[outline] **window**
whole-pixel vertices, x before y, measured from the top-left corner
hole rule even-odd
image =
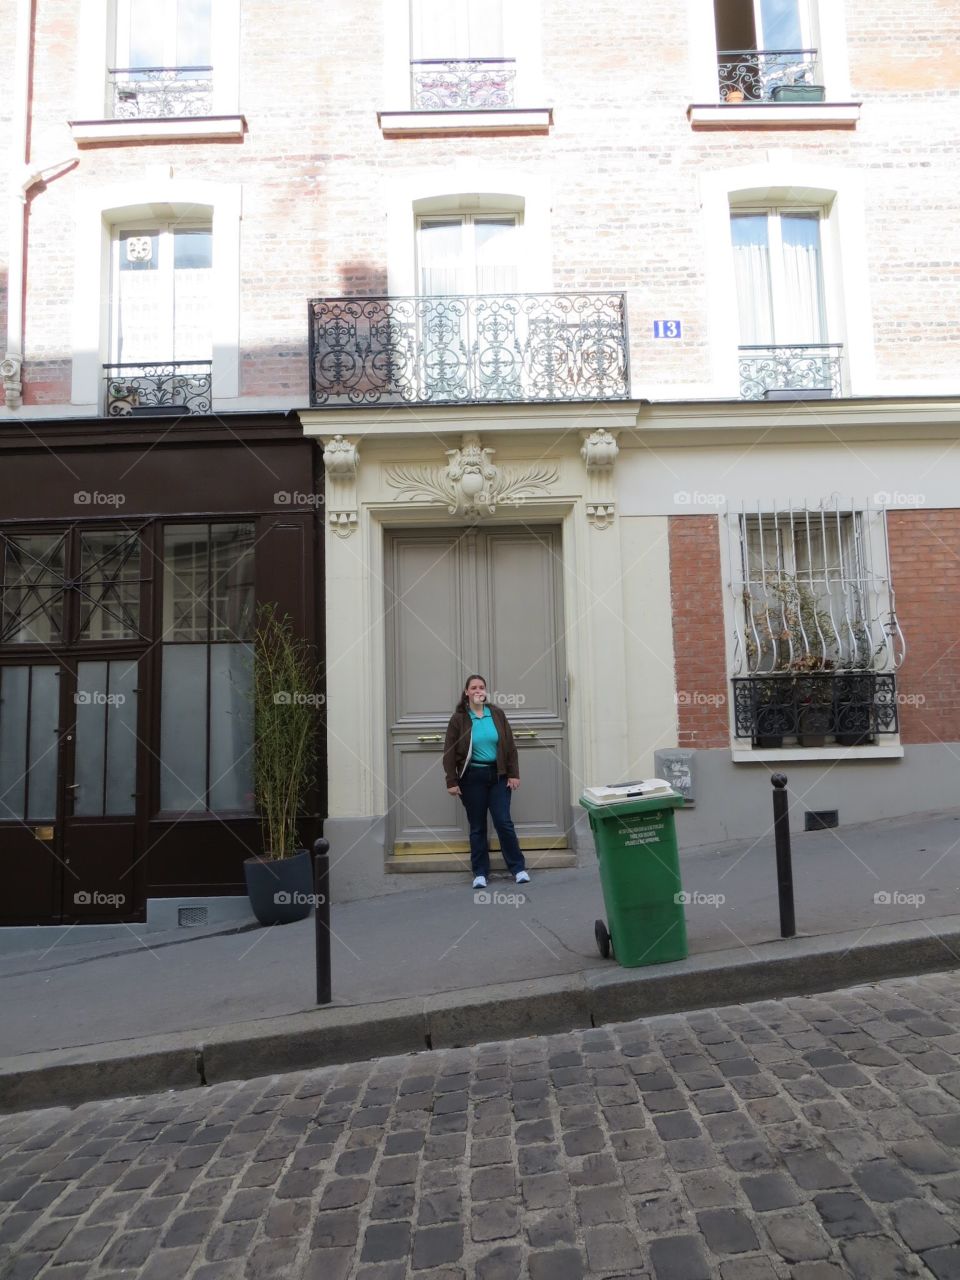
[[[411,95],[413,108],[421,110],[469,110],[512,107],[515,103],[516,60],[505,54],[503,0],[411,0]]]
[[[735,514],[730,517],[734,642],[734,701],[737,737],[769,738],[798,737],[802,745],[822,745],[829,735],[841,745],[858,745],[881,733],[897,732],[894,672],[903,656],[902,637],[897,624],[887,566],[885,515],[883,511],[842,509],[837,501],[817,507]]]
[[[114,57],[109,71],[111,92],[110,113],[115,118],[159,118],[210,115],[213,109],[211,52],[212,46],[212,0],[117,0]]]
[[[714,10],[721,100],[730,103],[749,101],[822,101],[824,95],[814,28],[814,14],[806,0],[715,0]]]
[[[211,377],[212,231],[207,227],[168,224],[160,227],[119,229],[113,240],[112,362],[107,367],[107,414],[208,412],[210,407]]]
[[[741,398],[782,398],[800,392],[831,396],[841,394],[840,344],[829,344],[820,211],[775,208],[758,212],[736,211],[731,214],[731,234],[739,320]]]
[[[516,292],[518,285],[518,219],[516,214],[497,215],[452,215],[448,217],[421,217],[418,230],[418,253],[420,293],[427,296]]]
[[[207,525],[168,525],[164,532],[162,631],[160,799],[162,811],[252,811],[252,671],[254,526],[251,522]]]

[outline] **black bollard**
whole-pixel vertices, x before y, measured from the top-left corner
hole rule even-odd
[[[788,807],[787,776],[781,773],[775,773],[770,777],[774,789],[773,798],[774,824],[781,937],[794,937],[796,931]]]
[[[321,836],[313,842],[314,865],[316,978],[317,988],[317,1004],[326,1004],[332,1001],[331,980],[330,914],[329,889],[329,842]]]

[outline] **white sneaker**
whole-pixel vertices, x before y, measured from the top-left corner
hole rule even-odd
[[[485,889],[487,886],[487,881],[485,876],[479,875],[474,878],[473,883],[473,889]]]
[[[517,884],[528,883],[530,882],[530,877],[526,870],[523,870],[516,874],[515,881]]]

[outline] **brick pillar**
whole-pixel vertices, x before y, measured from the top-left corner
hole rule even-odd
[[[712,515],[670,517],[669,542],[672,610],[678,716],[678,745],[689,748],[728,747],[730,740],[728,701],[730,694],[725,655],[725,625],[719,539],[718,516]]]

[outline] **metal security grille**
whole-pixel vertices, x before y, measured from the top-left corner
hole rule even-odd
[[[874,735],[898,732],[895,673],[904,659],[905,641],[897,620],[884,510],[834,498],[815,507],[805,504],[742,509],[727,514],[733,623],[733,699],[736,737],[768,740],[796,737],[805,745],[822,745],[829,736],[846,745],[872,741]]]
[[[196,927],[208,924],[209,910],[207,906],[180,906],[178,910],[178,927]]]

